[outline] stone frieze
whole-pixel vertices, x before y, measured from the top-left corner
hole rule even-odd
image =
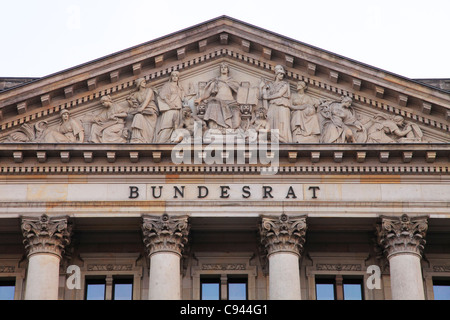
[[[117,99],[111,94],[106,94],[101,97],[95,110],[73,116],[69,109],[62,109],[59,114],[59,120],[51,124],[46,120],[25,123],[18,129],[3,137],[3,142],[14,143],[88,143],[92,144],[111,143],[133,144],[138,143],[178,143],[194,137],[204,137],[206,133],[243,135],[246,139],[259,138],[263,134],[267,139],[287,143],[415,143],[428,142],[420,126],[415,123],[406,121],[402,115],[391,115],[383,113],[365,114],[356,111],[351,97],[344,95],[337,100],[310,94],[307,83],[301,80],[295,84],[296,90],[291,89],[292,84],[286,80],[286,72],[284,66],[276,65],[272,79],[261,78],[259,82],[242,74],[235,77],[230,73],[230,65],[224,62],[219,64],[213,77],[206,75],[194,84],[181,81],[179,71],[172,71],[168,80],[157,88],[143,77],[134,81],[134,85],[125,98]]]

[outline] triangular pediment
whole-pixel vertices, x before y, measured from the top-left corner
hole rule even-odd
[[[195,102],[204,97],[199,105],[209,109],[208,104],[219,103],[210,108],[206,126],[232,129],[241,128],[256,118],[256,112],[260,107],[265,108],[273,127],[289,125],[292,136],[286,143],[450,143],[449,125],[450,109],[450,93],[363,64],[227,17],[220,17],[170,35],[34,81],[21,86],[0,92],[0,142],[5,143],[151,143],[175,143],[171,134],[157,140],[158,131],[173,120],[160,120],[168,107],[162,98],[171,81],[171,74],[175,71],[179,72],[179,87],[183,89],[184,104],[190,108],[195,116],[198,111]],[[271,99],[263,97],[263,82],[269,87],[274,83],[277,66],[282,66],[285,73],[284,80],[288,85],[291,94],[283,101],[272,101],[276,105],[286,103],[294,107],[286,114],[275,119],[269,110]],[[213,80],[220,77],[221,63],[228,65],[232,98],[224,102],[213,97],[220,88]],[[152,93],[153,105],[140,110],[129,98],[137,95],[139,79],[143,79]],[[152,116],[153,109],[155,116],[147,130],[155,130],[152,140],[132,136],[133,128],[148,126],[150,122],[142,120]],[[110,97],[119,115],[113,116],[107,112],[101,101],[106,96]],[[61,126],[61,110],[67,110],[76,124]],[[344,121],[345,127],[357,128],[353,142],[346,136],[339,121]],[[308,103],[304,103],[297,90],[299,82],[305,82]],[[326,120],[342,132],[323,133]],[[344,120],[333,114],[333,108],[350,112]],[[341,108],[342,97],[351,97],[351,108]],[[76,137],[64,138],[68,129],[75,136],[83,130],[82,142]],[[243,110],[244,105],[250,105],[252,112],[250,118]],[[306,110],[304,104],[313,104],[312,108]],[[340,139],[333,139],[332,135],[339,135]],[[317,119],[310,118],[314,113]],[[359,131],[365,131],[360,137]]]

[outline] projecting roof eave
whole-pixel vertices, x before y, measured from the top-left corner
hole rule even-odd
[[[448,91],[419,81],[419,79],[413,79],[367,64],[338,54],[303,42],[277,33],[254,25],[225,15],[223,15],[218,17],[195,25],[148,41],[104,56],[54,73],[38,78],[28,78],[33,80],[15,87],[4,90],[2,93],[11,90],[15,89],[48,79],[61,74],[88,66],[111,58],[144,46],[147,46],[158,42],[162,40],[171,38],[175,35],[183,33],[190,33],[188,32],[211,23],[216,23],[221,20],[228,20],[235,23],[247,26],[251,28],[259,30],[265,33],[271,34],[277,37],[312,49],[317,50],[347,61],[351,63],[396,77],[408,81],[410,81],[428,88],[448,94]]]

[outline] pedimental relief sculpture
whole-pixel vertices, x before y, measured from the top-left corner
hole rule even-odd
[[[6,142],[73,143],[177,143],[196,133],[202,135],[212,130],[221,134],[252,129],[264,133],[267,138],[283,143],[411,143],[424,142],[423,133],[417,124],[407,123],[401,115],[391,116],[382,113],[371,116],[359,114],[354,110],[352,97],[344,96],[335,100],[325,99],[309,94],[306,82],[300,81],[294,84],[287,81],[285,68],[280,65],[275,66],[273,80],[262,79],[257,85],[241,75],[235,78],[230,72],[230,65],[222,61],[216,77],[200,80],[197,89],[190,83],[187,91],[180,79],[180,71],[173,71],[168,80],[158,89],[143,78],[137,78],[132,92],[126,97],[121,99],[106,95],[101,97],[98,110],[74,117],[65,109],[60,112],[60,123],[50,126],[47,120],[37,122],[33,124],[26,123],[6,137]],[[296,92],[291,93],[291,88],[296,84]],[[186,129],[181,136],[177,129]],[[199,125],[196,129],[193,123],[198,121]]]

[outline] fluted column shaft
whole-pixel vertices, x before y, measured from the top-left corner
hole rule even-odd
[[[58,300],[59,274],[60,261],[65,248],[70,242],[71,228],[68,224],[67,218],[50,218],[45,214],[38,218],[23,218],[21,226],[28,258],[28,267],[26,283],[25,300]]]
[[[152,217],[148,216],[143,218],[143,222],[142,229],[144,238],[143,240],[148,252],[150,259],[149,290],[149,300],[181,300],[181,274],[180,265],[183,249],[188,240],[189,228],[188,220],[187,216],[179,217],[169,217],[166,213],[165,215]]]
[[[399,218],[382,217],[382,224],[377,227],[378,241],[379,245],[383,248],[384,253],[389,261],[392,297],[393,300],[424,300],[424,293],[423,280],[421,266],[422,251],[426,242],[425,237],[428,226],[427,219],[423,217],[415,218],[409,218],[406,214]]]
[[[260,229],[261,242],[267,254],[269,262],[269,299],[274,300],[301,300],[299,259],[302,252],[305,240],[306,226],[306,219],[304,216],[300,217],[291,217],[284,214],[278,217],[263,217]]]

